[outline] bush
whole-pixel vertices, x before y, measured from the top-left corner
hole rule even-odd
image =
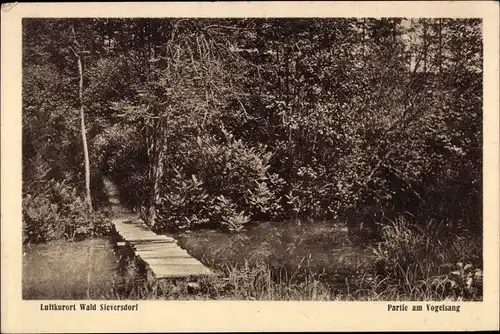
[[[22,205],[23,209],[23,243],[33,243],[44,242],[60,238],[64,235],[65,225],[64,227],[64,222],[60,214],[58,205],[51,202],[48,197],[41,195],[35,196],[29,194],[24,197]]]
[[[198,171],[197,175],[202,179],[208,192],[214,197],[222,195],[232,200],[239,208],[250,212],[254,215],[268,211],[271,195],[267,183],[268,179],[267,172],[271,154],[265,151],[265,147],[250,147],[240,139],[236,139],[229,133],[224,131],[225,141],[220,143],[213,137],[208,136],[198,137],[187,163],[190,169]]]
[[[220,223],[224,227],[231,231],[239,231],[243,229],[243,225],[250,221],[250,216],[245,215],[244,211],[237,212],[236,204],[222,195],[215,198],[214,211],[214,216]]]
[[[384,288],[396,289],[408,296],[435,300],[453,297],[471,299],[476,300],[482,298],[482,270],[480,269],[482,256],[481,237],[476,237],[470,234],[463,236],[451,234],[450,229],[453,225],[440,222],[430,221],[423,227],[418,224],[411,224],[407,218],[397,217],[394,221],[382,228],[382,241],[377,247],[373,248],[376,258],[376,270],[378,275],[386,280]]]
[[[211,216],[207,192],[203,189],[203,183],[194,175],[189,178],[185,177],[179,170],[175,170],[175,176],[170,180],[168,189],[160,200],[160,222],[159,220],[160,227],[166,227],[172,229],[186,229],[201,225],[206,224],[210,221],[209,217]]]
[[[26,194],[23,199],[23,243],[31,243],[46,242],[57,239],[64,238],[75,240],[82,239],[92,235],[101,235],[109,233],[111,227],[103,213],[97,212],[89,214],[84,200],[77,193],[76,189],[63,183],[52,181],[48,181],[38,193],[32,194]]]
[[[274,174],[271,178],[267,172],[270,154],[265,152],[263,147],[256,148],[247,146],[243,141],[234,139],[231,134],[224,132],[226,139],[226,143],[220,143],[213,137],[199,137],[193,142],[188,138],[184,144],[188,153],[167,167],[163,184],[163,191],[160,201],[159,215],[163,219],[159,223],[168,228],[178,228],[183,229],[203,225],[212,224],[222,226],[232,231],[241,230],[242,226],[254,218],[269,217],[273,209],[279,209],[279,204],[275,202],[276,197],[268,186],[269,178],[279,187],[279,178]]]

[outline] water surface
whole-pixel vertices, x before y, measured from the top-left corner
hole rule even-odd
[[[23,262],[22,289],[23,299],[49,299],[56,300],[79,299],[103,299],[107,298],[117,273],[118,262],[113,252],[113,247],[109,240],[104,238],[95,238],[81,241],[71,242],[60,240],[42,244],[23,246]]]
[[[304,271],[321,275],[325,278],[334,278],[343,281],[345,276],[362,272],[373,264],[373,253],[370,249],[368,244],[355,241],[349,236],[345,225],[334,221],[305,223],[300,225],[287,221],[283,222],[266,222],[247,224],[244,232],[230,233],[221,230],[205,229],[173,233],[173,236],[179,240],[179,245],[185,249],[192,255],[211,267],[223,271],[232,266],[244,267],[262,263],[276,269],[285,275],[292,275],[296,272]]]

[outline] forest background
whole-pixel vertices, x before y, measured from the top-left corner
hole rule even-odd
[[[103,180],[109,179],[119,186],[122,204],[141,212],[145,220],[158,232],[204,228],[219,228],[235,232],[256,221],[285,221],[291,224],[312,224],[324,220],[344,221],[352,233],[384,242],[378,254],[388,273],[398,265],[405,268],[419,262],[466,263],[482,268],[482,49],[481,20],[472,19],[329,19],[23,19],[23,240],[26,244],[104,232],[105,220],[103,210],[107,202]]]

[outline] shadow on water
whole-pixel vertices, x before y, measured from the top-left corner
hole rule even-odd
[[[50,300],[87,299],[108,299],[112,297],[110,288],[116,285],[116,281],[125,274],[127,254],[123,254],[107,238],[96,238],[73,242],[61,240],[44,244],[28,245],[23,247],[23,260],[22,289],[23,299],[46,299]]]

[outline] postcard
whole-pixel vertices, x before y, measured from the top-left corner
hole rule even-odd
[[[326,331],[433,330],[493,330],[499,327],[499,39],[498,3],[490,2],[352,2],[16,3],[2,5],[2,112],[1,117],[2,187],[2,331],[7,333],[42,332]]]

